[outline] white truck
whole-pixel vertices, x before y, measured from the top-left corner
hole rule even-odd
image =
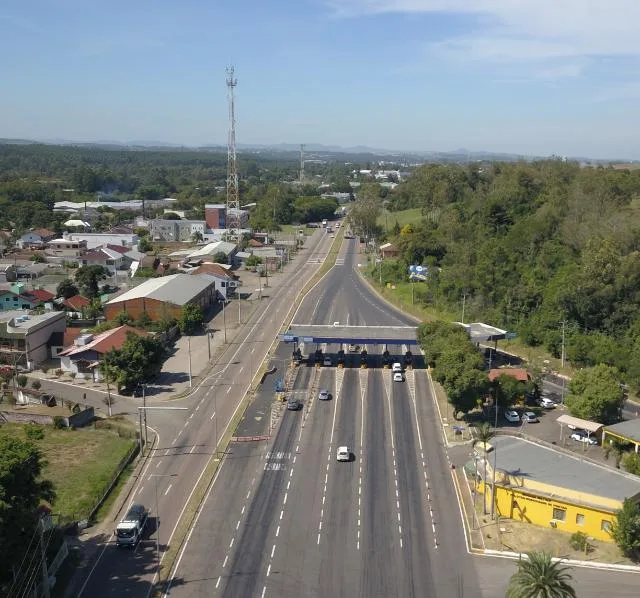
[[[327,227],[327,221],[328,220],[324,219],[322,221],[322,227],[325,228]]]
[[[115,531],[116,539],[116,545],[119,546],[135,547],[141,538],[145,526],[148,518],[148,511],[142,504],[133,504],[118,524]]]

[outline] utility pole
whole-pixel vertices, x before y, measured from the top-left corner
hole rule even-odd
[[[226,69],[226,83],[228,91],[228,119],[229,117],[228,142],[227,190],[226,199],[226,228],[232,232],[228,240],[237,241],[240,236],[240,214],[239,191],[237,167],[235,121],[235,94],[234,90],[237,85],[237,80],[234,73],[234,67],[231,66]]]
[[[300,144],[300,165],[299,182],[302,184],[304,181],[304,144]]]
[[[142,383],[143,401],[143,405],[144,415],[143,413],[144,421],[144,442],[146,446],[148,443],[148,434],[147,421],[146,398],[146,383]]]
[[[495,487],[496,481],[497,453],[497,444],[494,442],[493,451],[492,483],[491,500],[491,519],[494,520],[496,497]],[[494,435],[495,437],[497,434],[498,406],[497,397],[494,397],[495,405],[495,412]],[[485,498],[486,496],[486,487],[485,489]]]
[[[48,570],[46,558],[46,548],[44,542],[44,523],[43,519],[39,519],[38,525],[40,536],[41,555],[42,561],[42,584],[43,590],[42,594],[43,598],[50,598],[50,590]]]
[[[562,322],[562,337],[561,358],[561,367],[564,368],[565,362],[565,326],[566,322],[564,319]]]
[[[462,312],[462,316],[461,323],[464,324],[465,313],[466,301],[466,293],[463,293],[463,299]]]
[[[226,318],[226,298],[223,298],[223,304],[222,309],[223,321],[224,341],[225,345],[227,343],[227,339]]]
[[[191,349],[190,336],[187,336],[188,342],[188,364],[189,384],[190,389],[192,386],[192,368],[191,353]]]

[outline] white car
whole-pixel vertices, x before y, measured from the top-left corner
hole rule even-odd
[[[571,434],[571,439],[591,445],[597,445],[598,443],[597,439],[583,432],[577,431]]]
[[[551,399],[547,397],[543,397],[538,400],[538,405],[546,409],[552,409],[556,407],[556,402]]]
[[[520,422],[520,418],[519,414],[515,411],[511,410],[504,412],[504,416],[507,421],[513,423],[518,423]]]
[[[403,382],[404,380],[404,376],[402,372],[395,372],[393,375],[393,381],[396,382]]]
[[[325,356],[323,360],[323,365],[326,366],[330,366],[332,365],[332,361],[331,357],[327,356]]]
[[[340,446],[337,450],[337,461],[340,462],[346,462],[350,461],[351,457],[351,452],[348,446]]]
[[[539,420],[537,416],[534,412],[524,412],[522,416],[522,422],[531,423],[535,423],[539,422]]]
[[[392,372],[397,373],[395,372],[400,372],[400,374],[403,370],[402,364],[400,362],[396,362],[392,364]]]

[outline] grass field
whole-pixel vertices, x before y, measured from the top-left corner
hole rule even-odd
[[[65,518],[82,519],[87,517],[116,471],[118,465],[131,449],[135,441],[131,439],[120,438],[117,434],[106,430],[97,430],[90,428],[71,430],[66,429],[58,430],[48,426],[42,426],[45,434],[43,439],[34,442],[40,449],[47,463],[42,476],[52,481],[55,487],[57,497],[53,507],[53,512]],[[14,424],[6,424],[0,427],[0,436],[13,436],[25,440],[24,425]]]
[[[385,212],[378,218],[377,223],[384,228],[388,226],[390,231],[395,226],[396,220],[401,227],[406,224],[418,222],[423,218],[421,208],[414,208],[396,212]]]

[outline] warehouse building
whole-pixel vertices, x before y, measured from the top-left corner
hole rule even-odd
[[[612,541],[609,531],[616,512],[621,509],[625,499],[640,500],[640,478],[580,458],[576,456],[511,436],[498,436],[492,439],[490,451],[487,457],[487,473],[488,487],[484,497],[490,509],[494,457],[495,461],[495,509],[500,516],[544,527],[550,527],[570,533],[580,532],[599,540]],[[466,466],[468,472],[478,470],[478,490],[483,491],[481,470],[484,460],[481,456]]]
[[[112,299],[105,304],[105,315],[108,320],[113,320],[120,312],[125,312],[135,321],[144,313],[152,320],[179,318],[182,306],[193,304],[200,306],[204,311],[216,301],[216,294],[212,280],[196,276],[192,276],[185,274],[176,274],[157,278],[150,279],[119,296]]]

